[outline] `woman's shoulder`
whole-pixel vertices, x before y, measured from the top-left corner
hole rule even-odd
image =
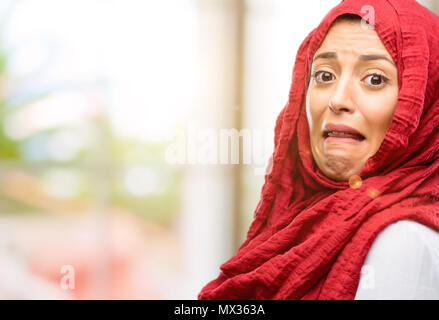
[[[417,222],[409,220],[401,220],[388,226],[378,234],[369,251],[363,266],[359,287],[355,299],[439,299],[439,232]]]
[[[439,243],[439,232],[425,225],[412,220],[402,220],[391,224],[381,231],[376,238],[370,250],[380,247],[387,248],[386,244],[391,245],[392,250],[395,246],[400,247],[409,245],[408,249],[413,248],[419,248],[419,246],[425,246],[429,247],[433,244]]]
[[[398,260],[412,258],[421,254],[423,250],[428,250],[433,256],[437,256],[439,260],[439,232],[425,225],[412,220],[402,220],[391,224],[382,230],[375,239],[371,247],[367,256],[366,261],[376,257],[391,257]]]
[[[399,262],[406,264],[410,261],[416,260],[416,257],[420,258],[426,254],[435,257],[439,260],[439,232],[427,226],[412,220],[402,220],[389,225],[378,234],[373,243],[366,258],[365,264],[372,261],[378,263],[382,261],[391,263],[395,265]]]

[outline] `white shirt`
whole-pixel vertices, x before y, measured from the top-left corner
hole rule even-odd
[[[355,300],[415,300],[420,299],[439,300],[439,233],[426,226],[410,220],[402,220],[388,226],[378,234],[369,251],[362,269],[359,285],[355,296]]]

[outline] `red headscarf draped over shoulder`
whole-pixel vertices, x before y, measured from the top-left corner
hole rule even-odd
[[[317,28],[310,33],[298,50],[288,102],[277,118],[275,130],[275,148],[262,190],[262,194],[246,239],[235,256],[221,266],[220,276],[203,287],[198,299],[354,299],[359,282],[361,269],[372,243],[381,230],[399,220],[410,219],[439,231],[439,103],[439,18],[413,0],[345,0],[329,12]],[[313,57],[334,20],[342,14],[356,14],[374,23],[363,14],[365,5],[373,7],[375,29],[397,65],[399,85],[398,102],[392,122],[382,143],[375,155],[369,158],[360,174],[361,179],[354,184],[334,181],[326,177],[314,163],[310,149],[309,129],[306,117],[305,102],[309,73]]]

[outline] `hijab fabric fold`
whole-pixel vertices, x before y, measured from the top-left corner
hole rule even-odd
[[[358,287],[362,265],[375,238],[385,227],[400,220],[409,219],[439,231],[439,60],[439,17],[413,0],[344,0],[329,12],[317,28],[312,31],[302,43],[297,53],[288,101],[278,117],[275,126],[274,151],[268,167],[260,199],[245,241],[233,258],[221,265],[219,277],[207,284],[198,295],[198,299],[354,299]],[[322,42],[329,28],[336,18],[347,13],[362,16],[366,5],[374,8],[374,27],[398,67],[399,92],[397,105],[392,122],[378,151],[368,159],[356,182],[334,181],[326,177],[318,168],[312,158],[308,123],[306,118],[305,99],[313,56]]]

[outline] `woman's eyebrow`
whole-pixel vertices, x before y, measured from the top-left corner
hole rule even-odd
[[[361,55],[359,58],[359,60],[363,61],[380,60],[385,60],[389,62],[393,65],[395,65],[394,61],[383,55],[373,54],[369,54],[371,55]]]
[[[314,62],[318,59],[336,59],[337,57],[337,56],[336,52],[324,52],[319,54],[314,57],[313,62]]]
[[[390,62],[393,65],[395,65],[394,61],[383,55],[375,54],[369,54],[365,55],[361,55],[359,56],[359,60],[364,61],[383,60]],[[313,64],[317,59],[337,59],[337,53],[335,52],[324,52],[315,56],[313,60]]]

